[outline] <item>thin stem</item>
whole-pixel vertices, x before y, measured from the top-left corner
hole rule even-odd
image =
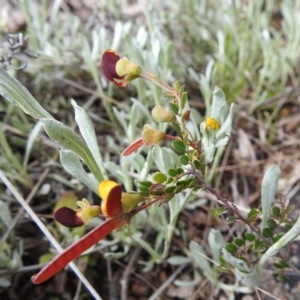
[[[233,203],[229,202],[226,198],[222,197],[216,189],[214,189],[206,183],[204,179],[196,170],[192,169],[190,173],[193,174],[200,184],[201,185],[210,192],[214,195],[215,195],[218,200],[222,202],[227,210],[230,211],[236,215],[241,220],[250,227],[250,229],[258,235],[265,243],[269,244],[269,243],[262,235],[259,229],[249,222],[249,221],[237,208]]]

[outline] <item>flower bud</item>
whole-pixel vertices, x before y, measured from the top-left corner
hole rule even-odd
[[[147,123],[143,128],[142,137],[143,141],[146,146],[155,144],[165,139],[166,134],[164,132],[151,128]]]
[[[152,110],[151,114],[152,114],[153,119],[157,122],[169,122],[169,123],[175,120],[175,115],[172,113],[166,110],[166,109],[159,105],[156,105]]]

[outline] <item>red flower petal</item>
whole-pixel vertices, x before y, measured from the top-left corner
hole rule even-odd
[[[106,200],[103,200],[101,207],[102,211],[105,215],[109,217],[113,217],[123,212],[123,210],[121,200],[122,189],[120,185],[119,185],[112,187],[111,190],[110,190]]]
[[[116,84],[118,85],[122,82],[118,82],[114,79],[121,79],[123,78],[119,76],[116,71],[116,65],[120,58],[118,54],[112,50],[110,49],[108,50],[106,50],[102,56],[101,66],[103,73],[108,80],[115,83]]]
[[[80,215],[81,212],[80,211],[76,211],[68,207],[62,207],[55,211],[54,216],[55,220],[62,224],[63,225],[69,228],[78,227],[82,226],[84,223]]]

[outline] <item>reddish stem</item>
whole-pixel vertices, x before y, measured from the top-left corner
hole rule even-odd
[[[36,275],[32,276],[31,281],[36,284],[39,284],[47,280],[53,276],[65,267],[69,263],[100,240],[105,237],[115,229],[119,227],[124,224],[129,224],[132,217],[142,210],[146,209],[149,206],[162,199],[159,197],[146,204],[140,206],[136,208],[132,211],[128,213],[122,213],[112,218],[108,219],[100,225],[88,233],[80,239],[75,243],[66,248],[62,253],[57,256],[51,261]]]
[[[32,282],[36,284],[39,284],[47,280],[53,276],[65,267],[69,263],[100,240],[105,237],[111,232],[118,227],[123,224],[123,215],[120,215],[113,218],[107,220],[84,236],[75,243],[66,248],[62,253],[57,256],[51,261],[36,275],[31,278]]]

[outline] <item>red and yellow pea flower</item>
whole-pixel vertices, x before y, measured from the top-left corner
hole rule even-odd
[[[108,80],[114,83],[120,87],[124,87],[128,85],[131,81],[143,75],[143,69],[138,65],[132,62],[125,57],[121,58],[114,50],[109,49],[104,52],[102,56],[101,66],[103,73]]]
[[[173,89],[155,75],[148,72],[143,69],[137,64],[131,61],[126,57],[121,58],[116,52],[111,49],[107,49],[102,56],[101,67],[104,75],[107,79],[120,87],[126,87],[132,81],[137,78],[142,78],[146,80],[150,81],[162,88],[164,91],[172,93]]]
[[[32,283],[39,284],[47,280],[63,269],[66,265],[92,246],[105,237],[115,229],[119,229],[125,224],[129,224],[132,218],[140,211],[160,200],[160,197],[140,206],[137,205],[147,200],[146,198],[137,193],[128,193],[122,192],[121,186],[115,182],[110,180],[104,180],[99,185],[99,194],[103,200],[101,207],[97,206],[91,206],[85,198],[79,202],[80,209],[75,210],[65,207],[60,208],[56,211],[54,216],[57,221],[68,227],[76,227],[85,224],[95,217],[99,216],[100,212],[108,219],[92,230],[76,242],[68,247],[51,261],[36,275],[32,276]]]

